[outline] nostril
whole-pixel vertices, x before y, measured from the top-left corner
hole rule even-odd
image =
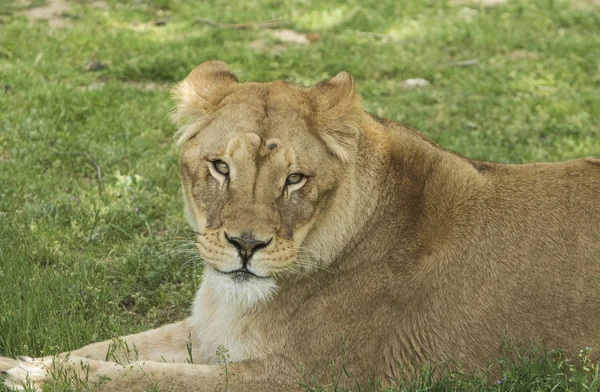
[[[241,238],[237,237],[229,237],[227,233],[225,233],[225,236],[228,242],[232,244],[238,251],[242,252],[244,248],[244,244]]]
[[[271,243],[272,238],[267,241],[268,242],[260,241],[254,241],[253,250],[253,251],[257,251],[266,247]]]
[[[272,238],[267,241],[263,241],[255,240],[253,236],[249,235],[245,235],[240,237],[231,237],[225,232],[225,236],[229,243],[231,243],[238,251],[240,255],[244,261],[248,261],[253,254],[255,252],[268,246],[271,242]]]

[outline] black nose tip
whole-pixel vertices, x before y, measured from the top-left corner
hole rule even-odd
[[[230,243],[237,249],[243,261],[245,267],[248,261],[256,251],[265,248],[269,244],[271,240],[266,242],[257,240],[251,235],[243,235],[240,237],[229,237],[225,232],[225,236]]]

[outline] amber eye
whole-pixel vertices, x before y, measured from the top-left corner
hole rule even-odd
[[[223,175],[228,175],[230,171],[229,167],[225,162],[218,160],[216,160],[212,162],[214,167],[217,172]]]
[[[286,185],[292,185],[300,183],[303,179],[304,177],[302,174],[298,173],[294,173],[290,175],[289,175],[286,180]]]

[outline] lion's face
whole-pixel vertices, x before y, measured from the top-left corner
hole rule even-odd
[[[341,165],[326,150],[316,137],[309,133],[307,119],[299,113],[310,114],[299,98],[293,110],[275,99],[248,99],[248,95],[254,93],[259,86],[245,86],[223,99],[221,108],[207,126],[186,144],[181,155],[181,173],[187,189],[187,201],[192,210],[198,236],[198,247],[205,261],[218,271],[231,274],[234,279],[263,278],[282,272],[292,266],[303,239],[313,223],[316,212],[338,184],[334,172]],[[288,86],[280,85],[282,89],[291,90]]]
[[[180,100],[176,115],[184,121],[179,136],[184,145],[180,157],[180,171],[188,220],[198,235],[197,246],[208,267],[235,284],[254,283],[274,278],[311,266],[303,264],[297,254],[311,250],[303,248],[303,242],[344,180],[344,167],[352,160],[355,132],[348,120],[354,118],[347,108],[338,108],[340,101],[356,111],[357,105],[344,102],[348,83],[353,97],[352,79],[346,74],[341,76],[347,83],[330,82],[308,89],[282,82],[238,84],[223,63],[211,62],[198,66],[176,90]]]

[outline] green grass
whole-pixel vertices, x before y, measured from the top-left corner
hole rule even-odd
[[[169,121],[169,87],[202,61],[218,58],[229,63],[241,81],[283,79],[309,85],[345,69],[355,76],[366,109],[422,130],[445,147],[474,158],[505,162],[554,161],[600,154],[600,9],[594,0],[512,0],[495,8],[459,5],[438,0],[318,1],[245,0],[225,3],[214,1],[107,1],[107,7],[92,7],[84,1],[71,1],[69,10],[62,13],[65,28],[51,28],[46,21],[31,22],[20,13],[42,2],[2,1],[0,8],[0,290],[0,356],[47,355],[79,347],[90,342],[150,328],[185,317],[201,277],[201,267],[185,245],[190,238],[184,223],[177,174],[177,152],[171,140],[176,129]],[[497,385],[486,378],[452,373],[437,383],[427,379],[427,371],[404,384],[408,390],[529,390],[533,389],[582,390],[594,380],[594,367],[588,372],[543,355],[505,367],[506,382]],[[194,20],[199,16],[226,23],[282,19],[287,27],[305,33],[318,33],[319,39],[308,46],[278,42],[267,29],[238,30],[212,27]],[[400,81],[409,78],[425,78],[433,84],[421,89],[404,89]],[[92,59],[108,66],[93,73],[85,69]],[[475,66],[457,67],[453,63],[477,58]],[[167,25],[154,26],[152,20],[166,19]],[[258,40],[271,47],[254,49]]]
[[[342,371],[332,372],[331,382],[325,387],[311,380],[309,375],[301,384],[310,392],[334,391],[338,392],[363,391],[408,392],[441,391],[467,391],[471,392],[498,391],[595,391],[600,389],[600,371],[597,365],[590,360],[590,351],[586,348],[580,351],[577,359],[567,359],[560,350],[546,351],[533,344],[526,349],[522,348],[516,349],[514,345],[503,345],[499,356],[491,361],[488,370],[482,374],[470,374],[465,372],[458,363],[451,362],[433,367],[424,366],[423,368],[408,372],[404,378],[394,381],[392,387],[382,387],[380,382],[374,381],[370,383],[356,383],[354,390],[338,386],[342,384],[347,385],[358,381],[342,367]]]

